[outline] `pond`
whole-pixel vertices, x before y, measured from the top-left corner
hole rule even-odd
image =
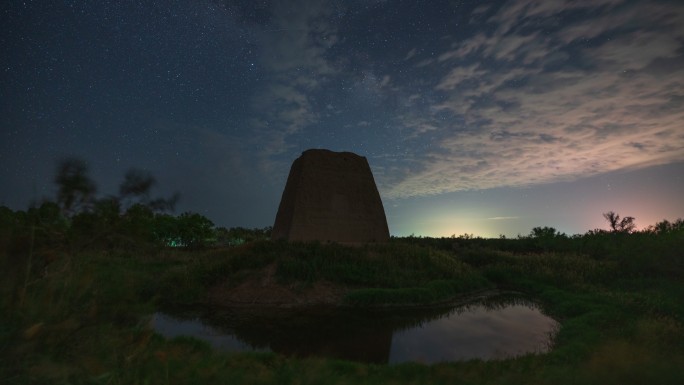
[[[413,362],[432,363],[476,359],[490,360],[507,358],[532,353],[544,353],[550,349],[553,336],[560,325],[555,320],[543,314],[535,303],[516,297],[498,295],[463,304],[439,307],[370,309],[318,307],[289,309],[285,308],[243,308],[215,310],[194,310],[190,312],[155,313],[151,319],[154,330],[165,337],[190,336],[206,341],[217,349],[230,352],[253,351],[269,351],[292,356],[318,356],[374,363],[392,363]]]

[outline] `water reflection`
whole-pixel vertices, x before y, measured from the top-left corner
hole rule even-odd
[[[166,337],[191,336],[207,341],[216,348],[227,351],[268,351],[297,356],[320,356],[375,363],[396,363],[412,361],[428,363],[473,359],[495,359],[515,356],[532,352],[544,352],[549,350],[551,336],[558,326],[557,322],[541,313],[535,303],[509,296],[495,296],[458,306],[403,309],[347,309],[316,307],[303,309],[261,308],[226,309],[221,311],[194,311],[190,313],[156,313],[152,320],[155,330]]]

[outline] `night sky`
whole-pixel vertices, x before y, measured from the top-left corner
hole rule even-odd
[[[154,195],[168,196],[176,190],[181,196],[176,212],[198,211],[220,226],[264,227],[272,225],[292,161],[305,149],[316,148],[355,152],[369,159],[393,235],[449,236],[470,233],[487,237],[526,235],[534,226],[551,226],[570,235],[608,226],[601,214],[609,210],[635,217],[639,228],[684,215],[684,1],[563,0],[477,1],[322,1],[223,1],[201,0],[137,1],[9,1],[0,6],[0,205],[25,210],[31,202],[56,196],[53,180],[57,161],[69,155],[86,159],[101,196],[116,193],[126,171],[132,167],[147,170],[159,180]]]

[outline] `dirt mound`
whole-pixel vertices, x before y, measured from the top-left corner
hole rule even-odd
[[[228,282],[223,282],[210,289],[207,298],[209,304],[219,306],[247,306],[258,305],[281,306],[330,305],[340,304],[348,289],[325,281],[312,284],[299,284],[287,285],[279,284],[275,278],[276,266],[275,263],[254,274],[236,286]]]

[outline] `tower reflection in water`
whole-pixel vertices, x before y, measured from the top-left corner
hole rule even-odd
[[[281,354],[300,357],[317,356],[381,364],[388,363],[415,362],[431,363],[475,359],[499,359],[530,353],[542,353],[548,351],[558,323],[541,312],[538,306],[531,302],[510,296],[496,296],[459,306],[400,309],[369,309],[318,307],[290,309],[285,308],[237,308],[218,311],[200,310],[190,314],[174,313],[156,313],[151,321],[156,332],[167,337],[192,336],[206,341],[219,350],[236,352],[245,351],[271,351]]]

